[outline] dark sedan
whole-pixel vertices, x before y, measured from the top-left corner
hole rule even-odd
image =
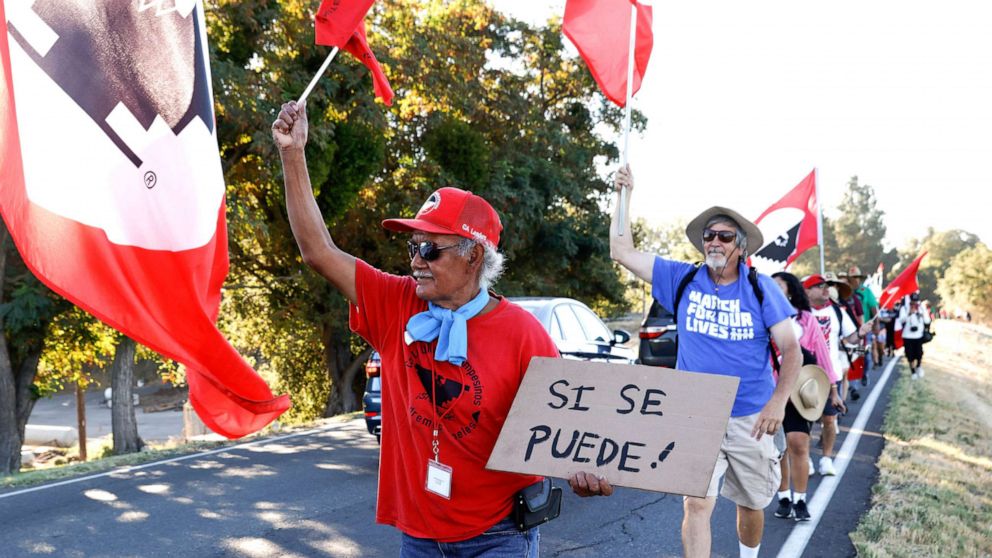
[[[640,364],[671,368],[675,368],[677,357],[677,331],[673,315],[655,300],[641,326],[639,334],[640,340],[638,360]]]
[[[370,434],[375,435],[378,442],[381,438],[381,359],[378,352],[373,351],[366,363],[365,368],[367,380],[363,400],[364,413],[367,428]]]

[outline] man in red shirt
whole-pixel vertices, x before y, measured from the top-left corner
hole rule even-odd
[[[515,492],[538,481],[540,477],[487,470],[485,466],[532,356],[559,356],[553,341],[532,314],[487,290],[502,272],[503,256],[496,251],[502,226],[495,210],[483,198],[456,188],[442,188],[432,194],[413,219],[387,219],[382,225],[389,230],[412,233],[407,245],[413,276],[401,277],[384,273],[338,248],[331,238],[313,196],[304,154],[308,125],[304,105],[285,103],[271,130],[282,156],[289,221],[305,263],[326,278],[350,301],[350,326],[381,353],[383,410],[377,522],[396,526],[403,534],[401,556],[474,555],[537,556],[538,528],[519,532],[510,518]],[[569,479],[574,491],[582,496],[613,493],[609,482],[580,472]]]

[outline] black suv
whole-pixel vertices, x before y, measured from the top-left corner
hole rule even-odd
[[[639,335],[640,339],[638,363],[645,365],[675,368],[677,357],[677,327],[674,321],[674,315],[654,300],[652,305],[640,328]]]
[[[363,401],[364,412],[366,424],[369,433],[375,436],[377,441],[381,441],[381,378],[380,374],[381,366],[381,359],[378,352],[373,351],[365,364],[365,368],[367,379]]]

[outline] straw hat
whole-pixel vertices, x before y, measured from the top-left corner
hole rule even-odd
[[[830,285],[834,286],[838,289],[838,293],[841,299],[847,299],[852,295],[853,289],[846,281],[842,281],[837,275],[832,272],[825,272],[823,276],[824,280]]]
[[[701,252],[705,253],[703,246],[702,236],[707,222],[714,217],[721,215],[729,217],[743,230],[747,237],[747,245],[743,248],[748,254],[752,254],[763,246],[763,237],[759,228],[752,222],[733,210],[724,207],[714,206],[704,211],[691,221],[686,228],[686,234],[691,243]]]
[[[863,279],[867,277],[860,269],[858,266],[851,266],[848,271],[844,276],[848,278],[856,278]]]
[[[822,414],[828,399],[830,391],[830,382],[825,371],[817,365],[806,365],[801,368],[793,390],[790,395],[790,400],[801,416],[807,420],[812,421],[818,420]]]

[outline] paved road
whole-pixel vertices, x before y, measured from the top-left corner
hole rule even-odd
[[[4,556],[199,556],[373,556],[397,556],[399,537],[394,529],[374,524],[378,455],[375,440],[366,433],[361,420],[329,425],[310,432],[271,438],[203,454],[32,489],[0,492],[0,553]],[[612,498],[582,499],[567,495],[562,517],[542,528],[542,556],[575,557],[680,555],[681,502],[679,497],[622,488]],[[809,546],[787,546],[783,555],[817,557],[854,556],[848,536],[866,507],[877,472],[874,464],[883,442],[878,432],[894,373],[876,398],[863,397],[843,420],[838,446],[860,435],[858,447],[844,447],[851,460],[818,524],[801,524],[775,518],[768,507],[762,556],[774,556],[805,530],[810,531]],[[721,499],[714,516],[714,556],[737,557],[733,506]],[[833,480],[811,478],[811,507],[821,506]],[[860,429],[850,430],[860,409],[877,398]],[[846,458],[837,460],[842,469]]]

